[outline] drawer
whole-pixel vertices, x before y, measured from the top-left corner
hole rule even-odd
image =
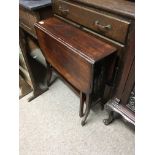
[[[34,35],[35,35],[34,22],[35,24],[38,20],[37,14],[31,12],[20,7],[19,13],[20,25],[21,27],[30,33]]]
[[[74,4],[60,0],[56,0],[53,5],[54,11],[54,13],[61,16],[65,18],[73,21],[90,29],[98,33],[121,43],[125,43],[128,30],[130,23],[130,22],[102,13],[89,9],[79,5]]]

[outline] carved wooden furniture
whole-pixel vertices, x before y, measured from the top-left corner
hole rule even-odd
[[[76,89],[80,91],[80,105],[79,116],[84,117],[81,123],[83,125],[85,125],[92,103],[102,99],[103,98],[105,82],[105,78],[107,71],[109,63],[109,59],[111,59],[115,56],[116,48],[94,37],[63,21],[55,17],[52,17],[35,24],[37,36],[39,41],[40,46],[44,55],[47,60],[56,71],[67,81]],[[86,108],[83,114],[83,106],[86,99]]]
[[[117,82],[113,93],[113,97],[109,100],[105,106],[105,108],[108,112],[109,114],[109,118],[104,120],[105,125],[107,125],[113,121],[115,117],[114,113],[115,114],[118,114],[124,118],[124,120],[132,124],[133,125],[135,125],[135,27],[134,22],[135,24],[134,16],[135,18],[134,13],[133,15],[129,17],[127,16],[125,17],[131,20],[130,28],[128,32],[128,36],[126,44],[124,53],[121,59],[122,61],[120,64],[120,71],[118,75],[118,77],[116,81]],[[134,6],[132,9],[132,12],[134,12]],[[135,3],[131,2],[133,6],[135,5],[133,4]]]
[[[125,87],[123,92],[122,94],[121,103],[120,105],[120,100],[117,98],[110,100],[105,104],[105,108],[107,111],[109,115],[110,116],[106,119],[104,119],[104,124],[107,125],[111,123],[115,118],[115,114],[119,114],[126,122],[131,124],[134,125],[135,125],[135,64],[134,60],[131,67]]]
[[[37,76],[34,72],[34,71],[41,72],[42,69],[40,68],[45,68],[44,70],[46,70],[46,68],[42,65],[41,67],[41,63],[34,68],[34,67],[34,64],[37,64],[35,60],[30,56],[30,52],[31,50],[29,44],[28,46],[28,42],[29,38],[30,38],[38,44],[37,42],[37,38],[34,27],[34,23],[41,20],[46,18],[52,16],[51,4],[51,0],[42,0],[34,1],[20,0],[19,3],[20,4],[19,9],[19,23],[20,29],[19,33],[20,45],[21,50],[23,54],[30,77],[32,85],[33,92],[33,96],[28,100],[30,101],[46,91],[47,89],[48,91],[48,87],[45,84],[42,88],[37,77],[37,80],[36,77]],[[50,75],[47,75],[47,79],[49,76]],[[32,69],[33,67],[34,69],[35,70]],[[21,70],[20,70],[21,72],[23,71]]]

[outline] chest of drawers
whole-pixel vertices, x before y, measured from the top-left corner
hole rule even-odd
[[[102,13],[98,11],[76,4],[70,3],[66,1],[60,0],[57,1],[56,0],[53,7],[56,14],[61,16],[65,18],[75,22],[100,34],[122,43],[123,43],[126,41],[128,30],[130,23],[129,21],[121,19],[122,18],[115,17],[111,15],[105,14],[107,13]]]

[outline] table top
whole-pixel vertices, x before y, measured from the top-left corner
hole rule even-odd
[[[116,48],[94,37],[93,37],[85,32],[82,31],[69,24],[68,24],[57,18],[53,17],[49,18],[34,25],[49,35],[54,36],[58,39],[62,41],[61,42],[73,49],[73,51],[77,51],[75,52],[80,55],[88,61],[94,64],[96,62],[113,53],[114,52],[116,52]]]
[[[19,5],[25,8],[25,9],[32,10],[37,10],[44,7],[49,6],[51,5],[52,1],[53,0],[19,0]]]

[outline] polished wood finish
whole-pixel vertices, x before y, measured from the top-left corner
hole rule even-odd
[[[92,36],[57,18],[54,17],[47,19],[35,24],[37,36],[39,41],[40,46],[43,52],[46,59],[58,72],[61,75],[70,83],[77,89],[81,92],[81,99],[80,110],[79,114],[82,118],[83,114],[83,92],[86,97],[86,105],[85,114],[81,124],[84,125],[88,116],[93,99],[97,101],[97,100],[102,98],[105,84],[105,79],[104,75],[108,69],[107,64],[108,56],[113,56],[114,52],[116,52],[116,48]],[[97,93],[101,91],[103,93]]]
[[[124,103],[125,106],[127,102],[128,103],[129,98],[130,94],[132,91],[135,84],[135,57],[131,66],[127,81],[126,80],[126,84],[122,95],[122,99],[121,102]]]
[[[67,19],[71,20],[92,30],[103,35],[119,42],[124,43],[126,40],[127,35],[130,22],[126,20],[122,20],[121,18],[115,17],[102,12],[97,11],[78,5],[74,4],[61,0],[57,1],[56,1],[53,6],[54,10],[54,13],[61,16],[66,18]]]
[[[72,0],[75,2],[83,4],[86,6],[91,6],[89,7],[95,8],[99,10],[104,10],[108,12],[113,13],[113,15],[117,15],[115,14],[122,16],[134,19],[135,15],[135,6],[133,2],[130,2],[135,0]],[[69,0],[70,2],[71,0],[70,0]]]
[[[107,119],[104,119],[104,124],[107,125],[111,123],[116,117],[114,114],[115,113],[119,114],[126,122],[131,124],[134,125],[135,125],[135,113],[126,107],[125,105],[119,104],[119,100],[118,102],[116,98],[115,100],[110,100],[106,103],[105,108],[109,115]]]
[[[88,91],[92,90],[92,79],[91,75],[93,74],[93,64],[98,61],[102,59],[116,50],[116,49],[109,45],[104,43],[97,39],[90,36],[84,32],[83,32],[68,24],[61,21],[56,18],[49,18],[51,19],[44,20],[42,25],[42,20],[39,24],[35,24],[35,26],[39,29],[36,29],[39,40],[40,45],[43,51],[45,56],[50,63],[67,79],[69,79],[74,86],[80,90],[84,92],[88,92]],[[37,31],[41,29],[43,31]]]
[[[135,31],[134,22],[133,20],[133,24],[130,30],[130,33],[128,35],[128,41],[124,52],[121,59],[120,65],[120,69],[119,74],[117,78],[117,87],[115,87],[114,94],[115,92],[115,96],[117,96],[117,98],[121,99],[122,97],[123,92],[125,88],[126,82],[128,78],[131,68],[132,65],[134,61],[135,55]]]

